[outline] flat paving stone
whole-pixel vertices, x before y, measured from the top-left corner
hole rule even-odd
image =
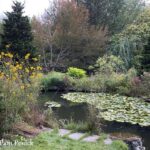
[[[72,130],[63,129],[59,129],[58,133],[59,133],[60,136],[64,136],[72,132],[70,131]]]
[[[44,127],[40,130],[47,132],[52,132],[53,130],[54,129]]]
[[[82,133],[73,133],[68,136],[68,137],[73,140],[78,140],[84,136],[86,134]]]
[[[107,145],[111,145],[113,141],[109,138],[108,138],[104,140],[104,144]]]
[[[83,139],[82,141],[89,142],[97,142],[97,140],[101,137],[97,135],[92,135],[94,136],[89,136]]]

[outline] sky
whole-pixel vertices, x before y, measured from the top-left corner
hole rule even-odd
[[[19,0],[17,1],[24,2],[25,2],[25,14],[31,17],[34,15],[39,16],[43,13],[46,8],[48,8],[50,1],[53,1],[51,0]],[[4,12],[9,11],[11,11],[11,6],[13,2],[13,0],[0,0],[0,18],[2,17]],[[144,0],[149,3],[150,3],[150,0]]]
[[[19,0],[17,1],[24,3],[25,1],[25,14],[31,17],[34,15],[39,16],[43,13],[46,8],[48,8],[50,1],[53,1],[51,0]],[[11,11],[11,5],[13,4],[13,0],[0,0],[0,16],[3,16],[3,13],[7,11]]]

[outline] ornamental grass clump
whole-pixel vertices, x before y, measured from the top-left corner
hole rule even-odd
[[[18,121],[24,121],[24,117],[28,114],[30,113],[32,106],[36,104],[36,101],[39,94],[40,88],[39,78],[43,75],[39,72],[43,69],[39,66],[34,65],[30,65],[29,60],[30,54],[26,55],[23,60],[16,61],[11,53],[7,53],[1,52],[0,55],[0,118],[1,122],[0,124],[0,128],[3,132],[8,130],[11,129],[12,125]]]

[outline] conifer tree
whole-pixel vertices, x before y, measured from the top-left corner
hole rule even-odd
[[[32,42],[33,38],[31,30],[30,22],[28,17],[23,15],[24,4],[21,3],[14,0],[12,8],[12,12],[6,12],[6,19],[3,20],[3,26],[2,43],[2,49],[6,51],[12,52],[15,56],[20,58],[24,57],[25,54],[29,53],[33,54],[34,46],[33,48]]]

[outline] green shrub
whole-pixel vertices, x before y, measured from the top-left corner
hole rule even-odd
[[[42,80],[42,83],[44,90],[56,90],[58,89],[69,90],[71,89],[76,91],[91,92],[101,92],[118,93],[124,95],[130,95],[131,91],[131,87],[133,91],[135,90],[132,84],[133,80],[137,75],[136,74],[136,70],[133,68],[126,72],[127,73],[121,72],[117,72],[111,71],[109,74],[98,72],[96,74],[89,77],[86,76],[81,78],[73,77],[69,76],[68,74],[56,72],[50,72],[47,76],[46,74]]]
[[[82,69],[71,67],[69,68],[68,69],[67,74],[72,77],[80,79],[79,78],[87,77],[86,76],[86,71]]]
[[[121,73],[113,72],[109,74],[98,73],[89,77],[85,77],[80,79],[74,79],[74,89],[77,91],[94,92],[102,92],[117,93],[125,95],[129,94],[131,89],[131,84],[134,77],[136,77],[136,73],[135,69],[131,69],[126,73]]]
[[[65,86],[64,80],[65,76],[65,74],[64,73],[56,72],[51,72],[49,73],[42,78],[41,83],[43,87],[44,90],[48,90],[54,88],[54,87],[57,88],[64,88]]]
[[[96,63],[93,67],[93,68],[95,71],[95,72],[99,73],[108,74],[114,72],[124,72],[126,70],[124,64],[124,62],[120,59],[122,58],[112,55],[104,55],[104,56],[99,58]]]
[[[84,77],[85,78],[78,79],[74,79],[75,84],[74,85],[74,89],[77,91],[82,91],[87,92],[88,91],[92,91],[94,87],[94,83],[92,78]]]
[[[136,77],[132,79],[131,87],[130,91],[130,95],[133,96],[144,96],[149,97],[150,95],[150,73],[145,73],[140,77]]]
[[[89,76],[91,77],[80,78],[82,79],[77,79],[75,80],[74,89],[77,91],[92,92],[101,92],[99,91],[104,92],[107,91],[104,89],[106,89],[105,87],[103,78],[100,77],[102,76]]]

